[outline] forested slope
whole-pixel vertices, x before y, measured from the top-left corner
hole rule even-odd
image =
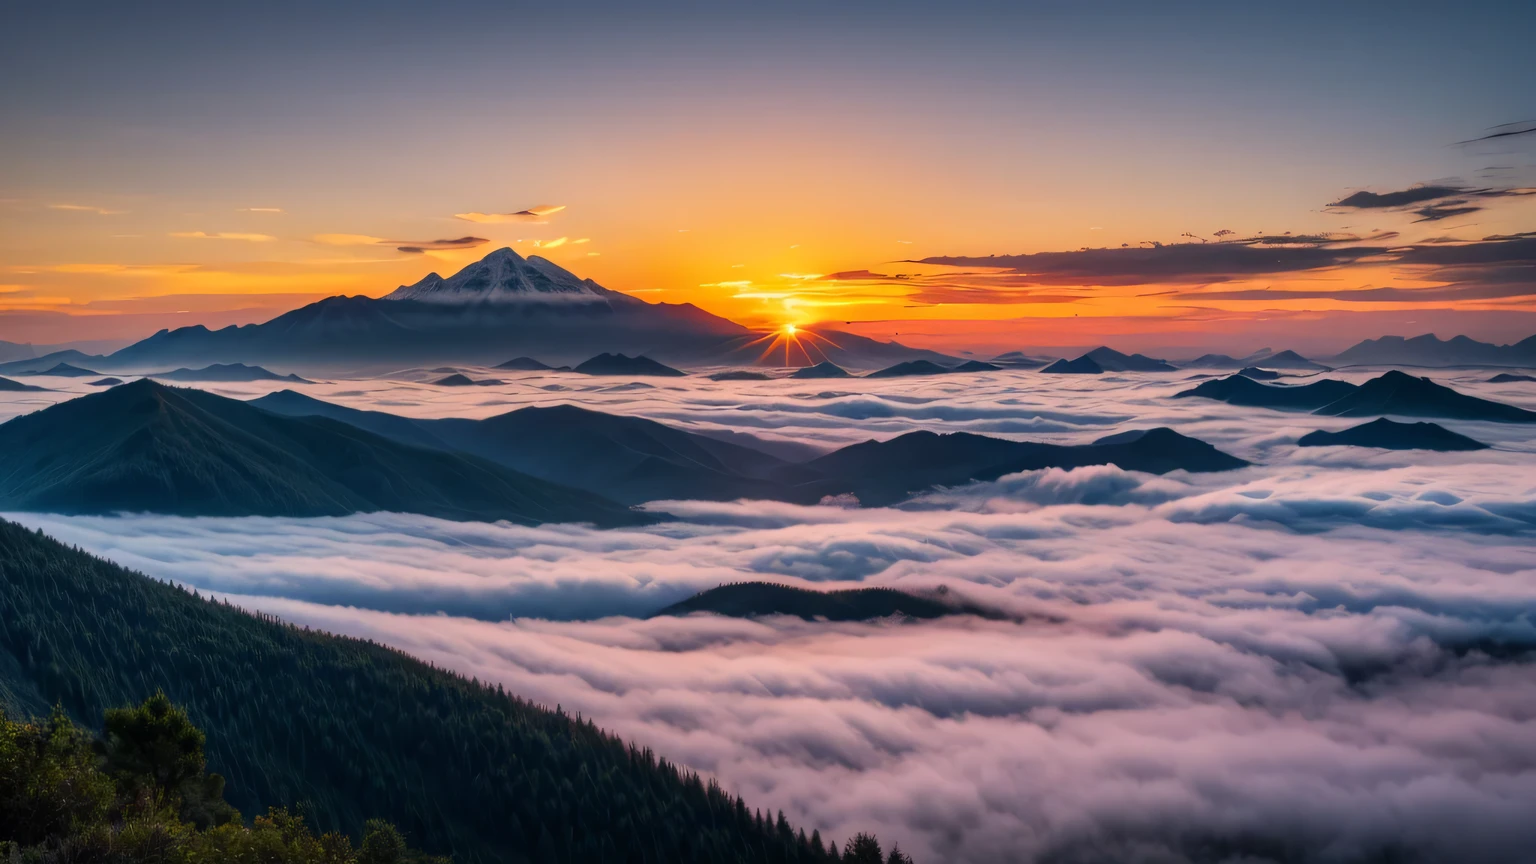
[[[78,722],[91,723],[110,707],[137,702],[161,688],[208,734],[208,768],[227,777],[229,802],[247,813],[295,803],[324,831],[341,830],[358,837],[368,817],[386,818],[429,853],[451,853],[458,862],[807,862],[836,860],[780,817],[760,818],[737,798],[564,712],[544,709],[487,686],[452,675],[380,645],[296,628],[203,599],[0,520],[0,693],[12,713],[40,715],[57,702]]]

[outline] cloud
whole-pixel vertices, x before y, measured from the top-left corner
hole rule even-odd
[[[1524,188],[1473,188],[1451,185],[1427,184],[1387,193],[1359,191],[1326,206],[1350,211],[1380,209],[1411,213],[1420,217],[1417,222],[1435,221],[1472,214],[1485,209],[1484,200],[1509,197],[1519,197],[1536,194],[1536,190]],[[1420,208],[1412,205],[1428,204]]]
[[[250,242],[268,242],[278,239],[270,235],[255,233],[221,232],[210,233],[201,231],[193,231],[189,232],[171,232],[168,236],[175,238],[188,239],[227,240]]]
[[[637,531],[452,522],[390,513],[316,520],[16,515],[19,521],[143,571],[308,625],[377,640],[548,705],[560,704],[683,764],[708,772],[750,801],[839,840],[870,829],[928,862],[1153,861],[1161,862],[1370,860],[1408,849],[1422,861],[1523,862],[1536,837],[1527,809],[1536,791],[1536,562],[1536,458],[1528,429],[1450,423],[1497,448],[1464,455],[1293,446],[1302,432],[1358,422],[1168,398],[1183,382],[1112,374],[1081,382],[1011,371],[970,378],[757,382],[739,392],[687,379],[636,393],[597,383],[548,392],[549,377],[530,373],[479,393],[447,395],[403,380],[298,385],[319,398],[420,416],[486,416],[520,405],[565,402],[702,429],[758,430],[836,444],[926,429],[1005,429],[1045,440],[1083,442],[1115,429],[1170,425],[1258,463],[1235,473],[1154,477],[1108,466],[1028,472],[933,493],[899,510],[771,502],[665,502],[679,520]],[[815,587],[942,587],[1018,619],[848,623],[644,616],[696,590],[746,578]],[[1485,372],[1441,374],[1465,391],[1488,395]],[[220,392],[256,396],[271,385],[233,384]],[[34,408],[17,394],[0,396],[10,412]]]
[[[1492,128],[1489,133],[1479,137],[1460,142],[1457,144],[1468,144],[1511,137],[1536,134],[1536,121],[1522,121],[1514,123],[1506,124]]]
[[[509,213],[488,213],[474,212],[455,214],[455,218],[478,223],[493,224],[522,222],[543,223],[547,217],[566,209],[565,205],[538,205],[526,209]]]
[[[285,212],[283,208],[271,207],[246,207],[239,208],[240,212],[264,213],[273,214],[277,214]]]
[[[392,242],[385,239],[368,235],[337,233],[314,235],[311,239],[315,242],[327,245],[349,246],[358,245],[386,245]]]
[[[413,253],[422,253],[430,251],[438,251],[471,248],[489,243],[489,239],[470,236],[466,236],[458,238],[423,241],[408,241],[394,240],[384,241],[388,245],[395,245],[400,252]]]
[[[97,215],[121,215],[128,211],[108,209],[95,206],[72,204],[49,204],[48,208],[54,210],[73,212],[85,212]]]

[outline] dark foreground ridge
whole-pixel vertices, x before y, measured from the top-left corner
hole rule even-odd
[[[1488,445],[1430,422],[1400,423],[1383,417],[1373,421],[1337,432],[1319,430],[1308,433],[1299,439],[1298,445],[1304,447],[1345,445],[1397,450],[1467,451],[1487,449]]]
[[[651,519],[587,491],[560,486],[472,456],[406,445],[348,425],[317,417],[286,417],[200,390],[176,388],[143,379],[12,419],[0,427],[0,507],[67,513],[147,512],[204,516],[324,516],[376,511],[416,513],[443,518],[524,523],[588,521],[607,526],[634,524]]]
[[[729,617],[748,618],[772,615],[789,615],[807,620],[824,619],[830,621],[860,621],[898,616],[915,619],[933,619],[951,615],[981,615],[985,617],[998,617],[996,613],[952,597],[947,593],[924,596],[889,588],[865,588],[845,590],[819,591],[765,582],[742,582],[710,589],[659,611],[655,616],[681,616],[697,613],[711,613]]]
[[[449,673],[381,645],[287,625],[154,581],[9,522],[0,525],[0,702],[12,716],[40,716],[58,704],[78,723],[94,723],[109,708],[138,702],[160,689],[207,733],[207,768],[224,776],[227,801],[248,814],[301,800],[315,828],[361,836],[371,817],[393,822],[413,844],[466,864],[612,861],[642,864],[821,864],[832,860],[819,836],[793,830],[784,818],[754,811],[718,786],[606,733],[584,718],[533,704],[500,689]]]

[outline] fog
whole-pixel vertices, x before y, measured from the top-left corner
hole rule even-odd
[[[677,521],[625,531],[452,522],[390,513],[303,520],[6,515],[141,571],[309,626],[375,639],[550,705],[558,704],[720,780],[755,807],[784,809],[793,821],[838,839],[872,829],[924,862],[1133,861],[1349,861],[1394,854],[1402,861],[1527,861],[1536,845],[1536,666],[1536,456],[1531,428],[1487,423],[1443,424],[1496,447],[1470,454],[1292,447],[1300,433],[1361,422],[1166,398],[1186,385],[1175,376],[1106,376],[1087,381],[1009,372],[972,378],[865,382],[676,382],[618,393],[572,376],[535,376],[465,395],[411,382],[325,382],[302,389],[321,398],[422,416],[484,416],[522,404],[570,401],[700,428],[729,429],[833,445],[925,427],[1077,442],[1125,429],[1167,424],[1259,464],[1232,473],[1154,477],[1109,467],[1029,472],[929,494],[898,508],[808,507],[766,502],[654,502]],[[865,585],[948,589],[1010,617],[849,623],[648,616],[701,589],[751,578],[825,589]],[[1515,393],[1459,372],[1439,380],[1488,397],[1536,408],[1536,388]],[[240,384],[243,396],[273,389]]]

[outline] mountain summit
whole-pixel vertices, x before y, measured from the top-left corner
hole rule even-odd
[[[563,302],[596,303],[603,302],[615,294],[589,280],[584,280],[544,258],[534,256],[525,259],[509,247],[501,247],[478,261],[466,266],[453,276],[445,279],[434,271],[413,285],[400,287],[383,298],[387,300],[409,300],[438,303],[468,303]]]

